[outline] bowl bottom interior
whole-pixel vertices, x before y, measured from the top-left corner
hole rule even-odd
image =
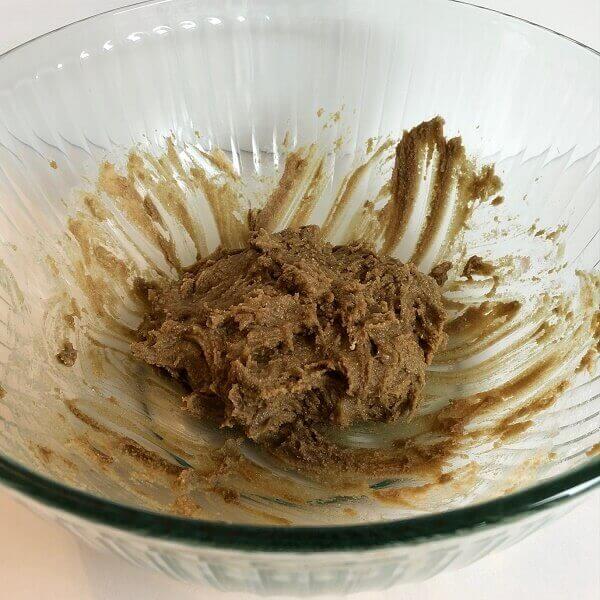
[[[42,195],[23,200],[14,213],[15,235],[3,245],[0,267],[0,351],[4,367],[0,405],[0,451],[28,469],[118,503],[202,519],[283,525],[372,522],[455,508],[493,498],[566,471],[589,459],[598,432],[591,416],[598,412],[596,368],[600,283],[598,275],[582,270],[574,240],[581,239],[580,216],[589,200],[576,184],[581,179],[580,164],[559,172],[563,183],[573,179],[573,195],[567,207],[545,187],[533,188],[525,200],[519,192],[532,177],[531,165],[509,158],[494,165],[469,157],[459,138],[446,139],[441,119],[433,119],[406,132],[402,138],[371,138],[351,151],[340,137],[297,147],[285,134],[272,151],[220,149],[200,138],[193,145],[170,138],[111,153],[59,201]],[[445,260],[453,263],[443,290],[448,315],[448,341],[430,366],[422,405],[410,421],[325,430],[327,437],[366,456],[368,472],[345,472],[333,478],[279,460],[251,441],[237,442],[238,432],[217,428],[186,413],[180,400],[186,390],[133,358],[129,348],[145,308],[133,290],[136,278],[167,281],[218,246],[243,248],[249,236],[249,214],[269,209],[263,225],[272,231],[315,222],[333,244],[360,241],[401,260],[415,262],[424,273]],[[539,161],[533,177],[554,181],[556,163]],[[71,178],[68,167],[53,163],[45,176]],[[74,362],[57,360],[67,341],[75,349]]]

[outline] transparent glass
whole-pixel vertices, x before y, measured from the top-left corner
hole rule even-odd
[[[0,481],[34,509],[59,522],[92,545],[181,579],[202,582],[227,590],[298,594],[359,591],[429,577],[445,569],[463,566],[515,542],[571,507],[600,481],[600,385],[586,319],[594,324],[600,251],[600,59],[597,52],[534,25],[462,3],[439,0],[228,1],[172,0],[144,3],[94,17],[38,38],[2,56],[0,65]],[[216,174],[224,163],[250,206],[273,191],[291,154],[313,146],[328,169],[310,220],[322,224],[340,186],[367,161],[368,148],[438,115],[445,118],[445,137],[460,135],[466,151],[480,165],[493,163],[503,182],[501,205],[479,204],[460,240],[468,250],[505,266],[508,284],[477,279],[472,303],[505,302],[516,293],[529,313],[496,350],[503,350],[532,330],[537,340],[519,345],[495,371],[472,381],[443,383],[472,364],[458,360],[433,363],[424,414],[457,397],[478,397],[533,364],[531,357],[575,339],[549,373],[557,392],[541,410],[522,412],[509,438],[465,445],[449,467],[464,477],[438,487],[425,478],[378,480],[370,484],[388,503],[357,495],[331,496],[300,474],[290,475],[249,444],[243,448],[244,459],[284,492],[263,492],[252,482],[235,505],[201,488],[192,499],[179,497],[173,481],[195,463],[203,445],[219,447],[225,434],[178,411],[180,391],[132,359],[121,328],[135,328],[141,314],[128,297],[121,269],[163,265],[161,240],[168,239],[182,265],[196,258],[195,239],[206,252],[224,240],[215,215],[227,198],[210,199],[189,183],[190,166],[210,155]],[[143,239],[138,226],[146,217],[124,199],[123,190],[98,192],[98,174],[106,160],[124,174],[132,147],[142,156],[145,176],[129,180],[141,200],[168,189],[173,195],[161,210],[161,239]],[[559,292],[575,303],[580,291],[580,270],[588,274],[587,316],[546,338],[537,321],[538,300]],[[348,224],[360,222],[364,201],[376,197],[394,162],[382,151],[382,161],[369,163],[368,176],[348,194],[349,208],[329,236],[344,242]],[[345,443],[371,446],[412,435],[401,427],[359,427],[345,433]],[[71,368],[55,360],[64,338],[73,340],[79,356]],[[315,490],[309,502],[300,506],[286,500],[286,485]],[[519,411],[509,395],[485,423],[500,423],[509,410]],[[411,228],[394,253],[406,261],[415,242]],[[459,273],[447,299],[467,298]],[[435,263],[431,253],[419,264],[425,271]],[[86,209],[102,226],[87,227]],[[423,181],[432,177],[423,161]],[[115,327],[109,330],[101,324],[108,317]]]

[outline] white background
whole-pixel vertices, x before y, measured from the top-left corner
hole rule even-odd
[[[81,545],[59,527],[31,514],[0,490],[0,598],[15,600],[173,600],[246,600],[247,596],[220,593],[171,581],[162,575],[147,572],[126,564],[116,557],[102,555]],[[426,582],[401,586],[389,591],[351,596],[353,600],[521,600],[565,600],[569,598],[580,600],[598,600],[600,596],[600,494],[596,493],[564,518],[542,529],[511,549],[489,556],[461,571],[442,574]],[[72,21],[132,2],[114,0],[0,0],[0,53],[28,39]],[[595,48],[600,49],[600,0],[474,0],[474,2],[542,24]]]

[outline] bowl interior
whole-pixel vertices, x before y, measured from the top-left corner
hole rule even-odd
[[[593,459],[599,440],[600,389],[595,362],[598,349],[600,178],[599,58],[595,53],[540,29],[467,6],[437,0],[315,3],[173,1],[124,9],[85,21],[25,45],[0,59],[0,383],[0,453],[25,468],[118,503],[195,518],[281,525],[372,522],[471,505],[563,473]],[[181,408],[182,389],[132,358],[128,347],[145,308],[132,292],[135,278],[168,279],[219,245],[242,247],[248,238],[248,213],[275,206],[269,229],[317,222],[334,244],[360,240],[428,272],[445,259],[453,263],[443,292],[449,312],[448,343],[432,364],[420,412],[408,423],[357,426],[349,430],[326,432],[339,443],[359,449],[372,460],[372,472],[346,475],[334,484],[279,461],[252,443],[232,444],[234,434],[188,416]],[[391,183],[400,168],[412,187],[402,195]],[[67,341],[78,351],[73,365],[63,353]]]

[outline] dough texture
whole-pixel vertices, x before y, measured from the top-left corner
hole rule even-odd
[[[420,401],[426,368],[444,339],[443,326],[445,315],[438,283],[411,264],[403,264],[392,258],[378,255],[357,244],[333,246],[322,240],[318,226],[308,226],[272,234],[262,230],[252,234],[246,250],[218,250],[185,271],[179,281],[163,286],[145,285],[149,310],[139,328],[132,352],[145,362],[163,369],[190,388],[184,401],[192,412],[215,419],[221,426],[240,428],[248,438],[261,443],[277,444],[293,433],[328,424],[344,427],[364,421],[390,422],[411,414]]]

